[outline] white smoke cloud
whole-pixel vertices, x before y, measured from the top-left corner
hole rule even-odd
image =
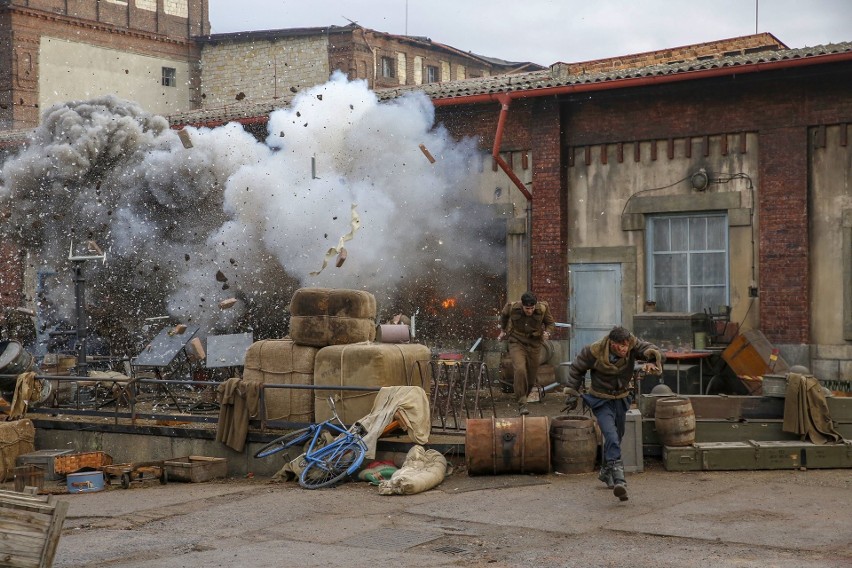
[[[2,165],[0,198],[11,213],[1,227],[35,254],[35,267],[47,266],[66,274],[69,242],[95,239],[107,252],[108,264],[88,267],[93,307],[122,318],[126,326],[167,309],[173,317],[201,325],[205,332],[284,321],[290,295],[299,286],[366,289],[387,305],[400,303],[400,291],[427,286],[442,295],[474,273],[500,274],[502,255],[491,252],[491,215],[471,197],[482,157],[472,140],[456,141],[442,128],[434,126],[434,109],[425,94],[412,94],[381,104],[363,81],[350,82],[338,73],[327,83],[297,94],[289,108],[275,111],[269,118],[267,140],[260,143],[237,123],[215,128],[185,128],[193,145],[186,149],[164,118],[145,113],[136,104],[110,97],[59,105],[49,110],[25,149]],[[353,203],[362,225],[346,246],[349,256],[340,268],[330,265],[316,277],[326,251],[349,231]],[[74,304],[70,278],[50,288],[50,299],[67,318]],[[231,296],[241,300],[233,310],[219,310],[218,302]],[[422,143],[436,159],[433,165],[420,149]],[[423,299],[408,298],[406,308]]]

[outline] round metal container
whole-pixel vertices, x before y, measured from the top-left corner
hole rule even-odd
[[[465,453],[469,475],[484,474],[517,473],[548,473],[550,469],[550,446],[548,417],[520,417],[514,418],[469,419],[466,424]]]
[[[32,370],[34,359],[22,346],[19,342],[12,340],[0,341],[0,374],[17,375]],[[7,391],[14,391],[16,383],[16,378],[7,379],[7,377],[0,380],[0,390]]]

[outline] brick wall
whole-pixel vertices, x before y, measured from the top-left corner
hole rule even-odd
[[[759,156],[761,185],[757,193],[760,216],[759,248],[760,284],[760,328],[770,340],[787,343],[810,343],[809,235],[808,178],[808,134],[804,127],[788,127],[761,132]]]
[[[838,64],[828,74],[807,69],[630,89],[563,97],[561,118],[555,108],[556,99],[535,99],[535,103],[514,102],[506,126],[503,149],[531,148],[534,163],[532,242],[532,275],[535,291],[552,303],[557,319],[566,317],[567,302],[566,215],[560,167],[567,165],[560,153],[569,147],[714,135],[724,133],[757,132],[759,139],[759,185],[757,189],[759,216],[760,327],[771,342],[782,344],[809,343],[808,184],[808,126],[852,122],[852,64]],[[438,119],[457,135],[477,136],[483,149],[490,151],[500,107],[496,104],[439,108]]]
[[[532,271],[532,286],[537,295],[549,302],[554,316],[559,321],[567,321],[568,284],[567,279],[567,205],[562,188],[560,146],[552,142],[559,139],[559,103],[553,98],[535,100],[530,122],[533,161],[531,267]]]
[[[737,54],[753,53],[757,51],[768,51],[780,49],[786,47],[769,33],[763,33],[741,37],[684,46],[611,58],[574,63],[558,63],[552,66],[552,70],[560,76],[589,73],[588,74],[607,72],[619,69],[625,69],[642,67]]]
[[[210,33],[208,0],[149,0],[9,0],[8,4],[15,7],[46,12],[52,15],[66,16],[129,29],[187,39],[191,37]],[[161,9],[157,10],[160,3]]]
[[[13,242],[3,239],[0,243],[0,308],[5,307],[15,307],[20,306],[23,298],[23,263],[19,248]]]
[[[24,129],[36,126],[39,121],[39,46],[41,37],[46,36],[129,52],[179,60],[192,63],[199,58],[199,50],[189,37],[209,32],[207,0],[187,0],[186,9],[189,18],[93,0],[11,0],[0,16],[0,84],[6,90],[0,91],[0,102],[6,102],[5,108],[0,107],[0,129]],[[199,79],[196,74],[190,77],[190,99],[197,107]]]

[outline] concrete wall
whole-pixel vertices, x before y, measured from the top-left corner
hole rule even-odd
[[[704,139],[690,138],[589,146],[571,149],[567,178],[568,220],[568,262],[623,262],[604,252],[616,247],[630,247],[635,251],[627,262],[636,262],[623,277],[622,300],[625,324],[630,326],[633,314],[641,311],[647,295],[646,254],[646,215],[710,211],[724,211],[728,214],[729,234],[730,304],[733,308],[732,318],[750,328],[757,325],[759,311],[751,305],[758,300],[749,297],[748,290],[757,274],[756,257],[757,212],[751,217],[754,196],[747,179],[736,179],[724,184],[713,184],[702,193],[693,189],[689,177],[703,167],[714,176],[743,173],[749,176],[754,187],[760,184],[757,169],[757,136],[745,133],[734,137],[735,144],[728,142],[726,153],[722,153],[722,136],[710,136],[707,152],[699,151]],[[739,144],[739,136],[746,137],[744,144]],[[599,248],[603,254],[594,254]]]
[[[836,377],[852,381],[852,274],[852,163],[852,146],[848,145],[848,124],[843,124],[811,129],[809,139],[813,147],[811,151],[809,221],[811,240],[810,266],[811,270],[811,336],[813,345],[810,351],[811,369],[817,377]]]
[[[213,107],[236,103],[240,101],[254,102],[292,95],[291,88],[301,89],[326,82],[330,75],[327,36],[318,35],[306,37],[287,37],[273,41],[247,41],[204,44],[201,55],[203,107]]]
[[[172,428],[137,428],[127,427],[111,430],[52,428],[49,421],[36,421],[35,446],[37,450],[48,449],[72,449],[77,452],[94,451],[104,451],[113,458],[113,464],[160,460],[196,455],[228,458],[228,476],[244,476],[250,472],[263,476],[271,476],[285,464],[281,456],[272,456],[262,459],[254,459],[253,454],[272,437],[260,438],[256,435],[257,441],[249,440],[243,452],[236,452],[215,439],[215,430],[184,430]]]
[[[40,42],[39,107],[45,110],[54,104],[74,100],[87,99],[106,94],[113,94],[121,98],[136,102],[149,112],[166,115],[190,110],[190,65],[185,61],[145,55],[50,37],[42,36]],[[162,85],[162,67],[170,67],[176,70],[176,83],[174,87]]]

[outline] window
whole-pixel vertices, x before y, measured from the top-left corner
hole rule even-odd
[[[440,82],[440,72],[438,66],[426,65],[425,82],[428,83]]]
[[[719,306],[728,305],[728,257],[727,218],[725,214],[700,214],[692,215],[650,217],[647,225],[648,298],[657,302],[657,310],[668,312],[702,312],[706,308],[717,310]]]
[[[169,67],[162,67],[162,85],[168,87],[175,87],[177,83],[176,80],[176,69]]]
[[[382,56],[381,59],[381,76],[385,78],[396,78],[396,67],[394,58]]]

